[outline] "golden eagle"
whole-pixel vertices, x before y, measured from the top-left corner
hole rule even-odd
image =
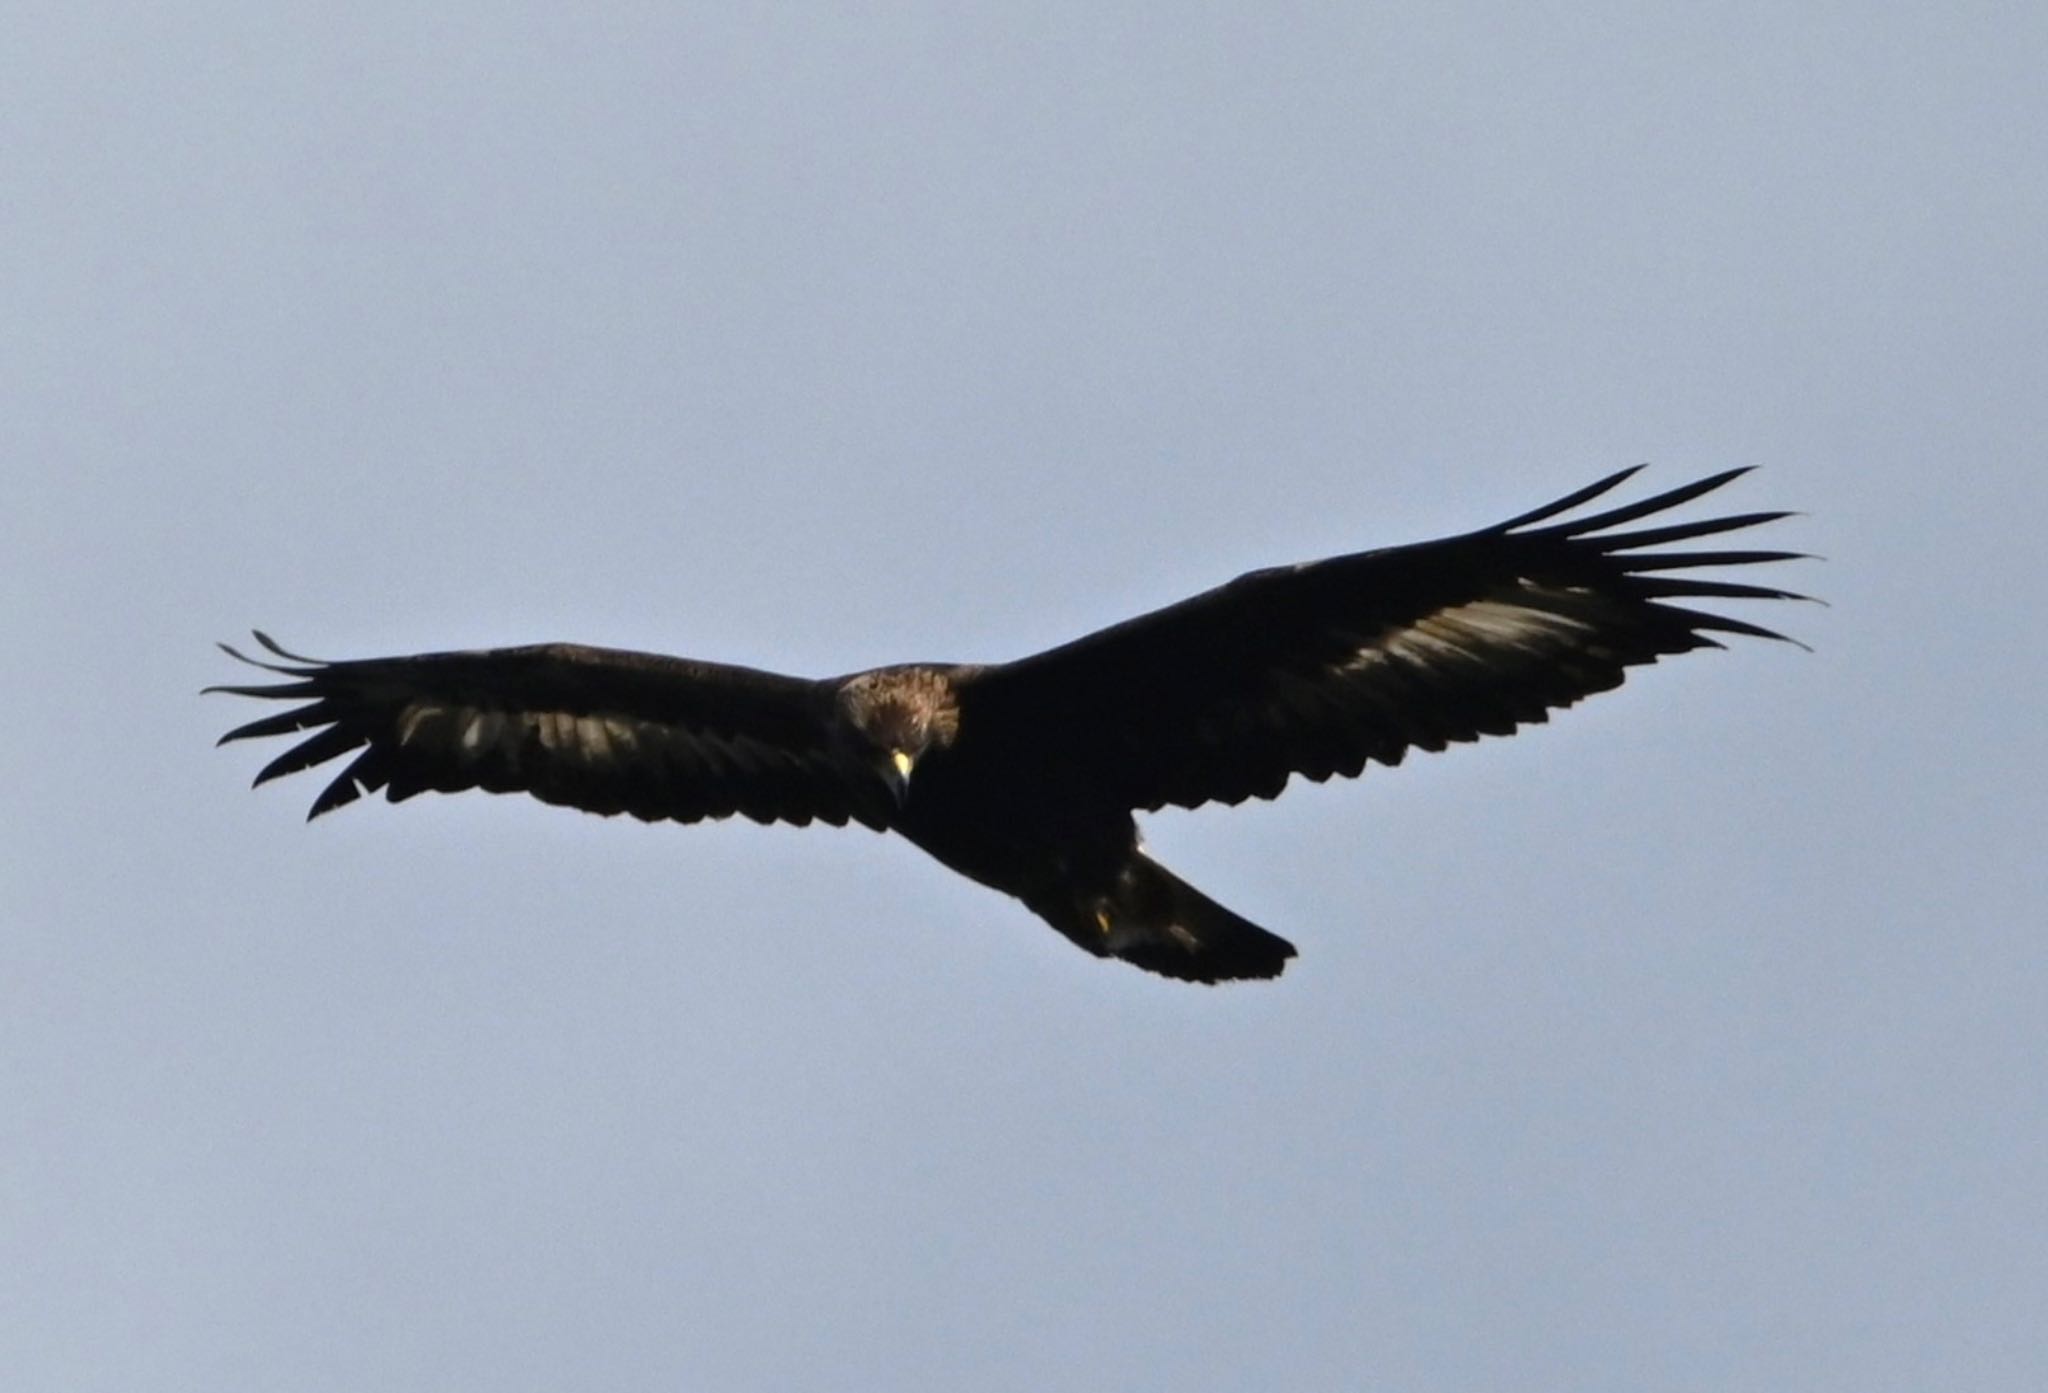
[[[1658,549],[1786,517],[1768,511],[1615,531],[1717,489],[1746,471],[1734,469],[1623,507],[1559,521],[1635,473],[1631,468],[1499,525],[1451,538],[1269,569],[1021,660],[997,665],[908,663],[820,681],[672,657],[562,644],[335,662],[302,658],[255,634],[283,665],[232,655],[290,680],[207,690],[305,703],[231,730],[221,742],[313,731],[256,775],[259,784],[354,752],[355,757],[312,803],[309,818],[381,789],[394,804],[426,790],[516,792],[600,814],[682,822],[740,814],[760,822],[860,824],[899,833],[955,871],[1013,896],[1084,950],[1200,983],[1277,976],[1296,949],[1184,883],[1145,854],[1133,812],[1277,796],[1294,774],[1318,781],[1546,720],[1548,712],[1622,683],[1626,668],[1715,643],[1712,632],[1783,638],[1767,628],[1672,601],[1803,598],[1761,585],[1698,577],[1697,570],[1794,559],[1788,551]]]

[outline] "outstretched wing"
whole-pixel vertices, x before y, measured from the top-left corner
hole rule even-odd
[[[984,669],[960,686],[962,741],[977,733],[1020,767],[1054,771],[1127,807],[1149,809],[1277,796],[1290,776],[1358,775],[1368,759],[1393,766],[1409,751],[1511,732],[1622,681],[1626,668],[1715,643],[1714,632],[1783,638],[1748,621],[1686,607],[1692,600],[1804,598],[1764,586],[1685,574],[1706,567],[1736,567],[1795,558],[1782,550],[1660,551],[1666,544],[1742,529],[1788,515],[1767,511],[1620,532],[1612,530],[1698,498],[1747,471],[1737,469],[1592,517],[1555,521],[1635,474],[1631,468],[1505,523],[1463,536],[1250,573],[1217,589],[1014,663]]]
[[[258,631],[258,642],[287,663],[258,662],[222,644],[231,655],[289,679],[279,683],[206,689],[304,703],[231,730],[220,742],[312,732],[258,773],[257,784],[353,753],[355,757],[312,803],[309,818],[381,790],[395,803],[427,790],[517,792],[597,813],[682,822],[740,814],[759,821],[886,824],[892,802],[880,778],[840,753],[834,737],[835,705],[830,685],[737,667],[565,644],[325,663],[288,653]]]

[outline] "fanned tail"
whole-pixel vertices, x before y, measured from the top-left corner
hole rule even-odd
[[[1051,906],[1033,904],[1032,908],[1078,945],[1098,956],[1119,958],[1148,971],[1179,980],[1211,984],[1225,981],[1276,978],[1296,952],[1293,945],[1206,896],[1140,851],[1133,851],[1109,892]]]

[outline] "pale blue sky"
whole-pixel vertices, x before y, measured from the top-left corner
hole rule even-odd
[[[2048,21],[2031,5],[481,6],[18,5],[1,25],[0,611],[11,653],[0,767],[0,1382],[11,1390],[816,1389],[2039,1389],[2048,1383],[2048,1129],[2040,539],[2048,486]],[[260,752],[210,743],[250,711],[195,689],[233,674],[210,644],[256,625],[329,657],[570,637],[822,674],[900,659],[1012,657],[1258,566],[1467,529],[1646,459],[1650,486],[1754,464],[1727,504],[1805,509],[1770,540],[1828,556],[1784,574],[1832,603],[1770,613],[1816,651],[1750,643],[1657,668],[1542,730],[1260,804],[1149,820],[1161,859],[1303,949],[1280,983],[1202,991],[1085,958],[1017,906],[867,832],[625,825],[485,796],[362,805],[307,827],[308,779],[247,793]]]

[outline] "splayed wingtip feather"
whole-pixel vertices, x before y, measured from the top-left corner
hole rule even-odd
[[[1612,490],[1647,467],[1647,464],[1638,464],[1611,474],[1563,497],[1497,525],[1491,531],[1503,533],[1549,519],[1579,506]]]

